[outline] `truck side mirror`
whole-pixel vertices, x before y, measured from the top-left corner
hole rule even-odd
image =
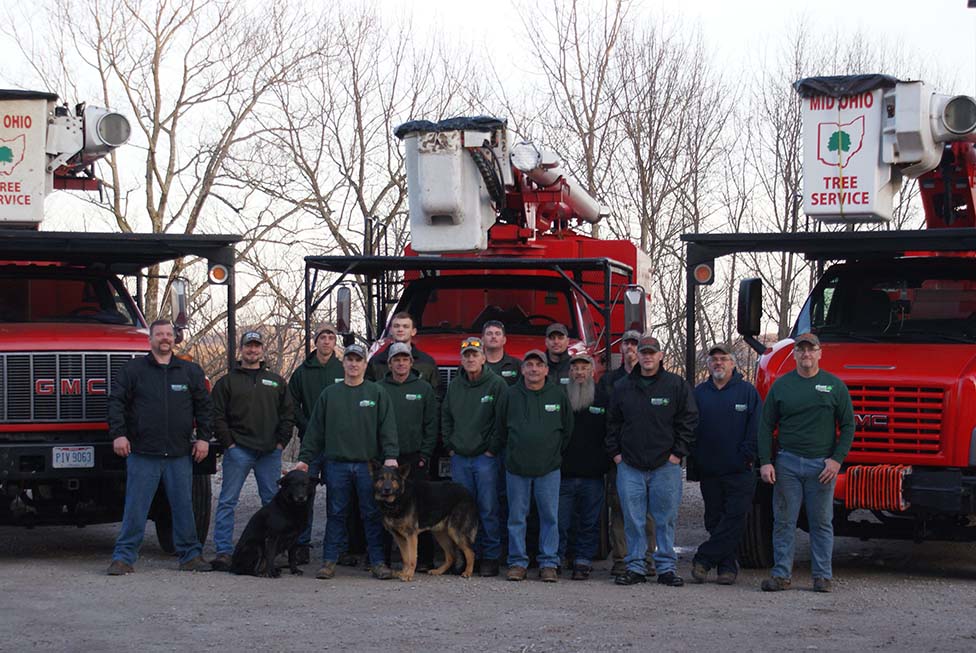
[[[336,302],[336,327],[339,334],[348,334],[351,330],[351,302],[352,304],[351,289],[347,286],[341,286],[337,289]]]
[[[758,278],[749,278],[741,281],[739,287],[737,313],[737,330],[747,344],[761,355],[767,352],[767,347],[755,338],[761,331],[762,303],[762,280]]]
[[[624,331],[631,330],[635,330],[643,334],[646,330],[646,294],[644,288],[638,285],[628,285],[624,291],[623,295],[624,307]]]
[[[189,318],[188,317],[187,296],[188,284],[187,280],[183,278],[175,278],[171,281],[169,297],[171,312],[171,317],[174,328],[176,342],[179,343],[183,341],[183,330],[187,327]]]

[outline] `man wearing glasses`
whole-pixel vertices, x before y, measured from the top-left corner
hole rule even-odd
[[[837,377],[821,369],[819,365],[822,353],[819,339],[809,332],[795,338],[794,353],[797,369],[775,381],[766,398],[759,427],[758,444],[762,480],[773,485],[774,526],[773,531],[774,565],[771,577],[762,582],[762,591],[778,591],[790,588],[794,551],[796,522],[801,505],[805,508],[809,524],[813,589],[818,592],[832,591],[833,504],[834,488],[839,469],[851,446],[855,427],[852,402],[846,385]],[[772,434],[777,427],[779,450],[774,464],[772,458]]]
[[[710,377],[693,389],[700,416],[691,456],[697,467],[704,507],[704,522],[710,538],[700,545],[693,559],[692,576],[696,583],[704,583],[711,569],[717,569],[717,583],[728,586],[735,582],[739,567],[736,553],[752,504],[756,481],[753,467],[756,455],[758,422],[762,404],[757,390],[737,371],[731,348],[727,344],[717,343],[708,350],[707,365]]]

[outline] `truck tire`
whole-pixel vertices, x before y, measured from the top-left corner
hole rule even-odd
[[[751,512],[747,515],[746,528],[739,546],[738,554],[741,565],[746,568],[769,568],[773,566],[772,529],[773,525],[772,502],[772,494],[771,487],[764,483],[758,482]]]
[[[211,482],[212,476],[208,474],[194,474],[192,480],[191,497],[197,536],[201,544],[205,543],[209,530],[212,506],[212,491]],[[175,554],[175,546],[173,542],[172,519],[170,507],[163,488],[161,486],[156,497],[158,502],[153,511],[158,542],[163,551],[169,554]]]

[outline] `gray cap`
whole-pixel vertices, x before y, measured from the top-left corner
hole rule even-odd
[[[526,352],[523,357],[522,362],[523,364],[531,358],[536,358],[548,366],[548,362],[545,353],[538,349],[533,349]]]
[[[642,336],[638,342],[638,352],[651,351],[655,353],[660,352],[662,349],[661,345],[657,338],[648,335],[649,336]]]
[[[795,345],[799,345],[801,343],[806,343],[811,345],[815,347],[820,347],[820,342],[818,337],[812,333],[808,332],[797,336],[795,339]]]
[[[391,360],[394,356],[401,355],[408,355],[411,359],[413,358],[411,345],[401,342],[395,342],[389,347],[388,356],[388,360]]]
[[[345,347],[344,353],[344,357],[351,355],[357,356],[365,360],[366,358],[366,350],[361,344],[353,343]]]
[[[561,323],[553,323],[547,327],[545,334],[547,338],[554,333],[560,333],[568,337],[568,331],[565,325]]]
[[[639,342],[641,335],[639,331],[631,329],[624,332],[621,339],[622,343],[624,341],[631,340]]]
[[[572,356],[569,360],[570,364],[578,361],[582,361],[593,365],[594,361],[592,357],[585,353],[581,352]]]
[[[732,355],[732,348],[725,343],[716,343],[709,348],[708,353],[709,357],[717,351],[728,355]]]
[[[255,331],[248,331],[244,333],[241,339],[241,345],[242,347],[252,342],[256,342],[263,345],[263,338],[259,332]]]
[[[483,344],[480,338],[470,337],[462,341],[460,351],[463,354],[468,351],[483,352]]]

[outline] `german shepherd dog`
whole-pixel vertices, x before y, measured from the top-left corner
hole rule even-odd
[[[296,563],[297,539],[307,526],[309,517],[308,503],[314,500],[318,479],[310,478],[306,472],[293,470],[278,480],[280,488],[271,501],[256,512],[248,522],[233,552],[230,571],[236,574],[278,578],[281,572],[275,565],[275,557],[284,551],[288,551],[288,562],[291,574],[302,574]]]
[[[444,552],[444,565],[429,571],[430,575],[442,575],[454,566],[456,546],[464,554],[465,566],[461,576],[466,579],[472,576],[475,557],[473,547],[479,525],[479,515],[476,503],[466,489],[458,483],[449,482],[415,481],[409,478],[409,464],[397,468],[383,467],[371,462],[370,467],[373,478],[374,499],[381,513],[383,525],[392,535],[401,553],[404,568],[397,575],[403,582],[412,580],[416,571],[419,533],[430,530]]]

